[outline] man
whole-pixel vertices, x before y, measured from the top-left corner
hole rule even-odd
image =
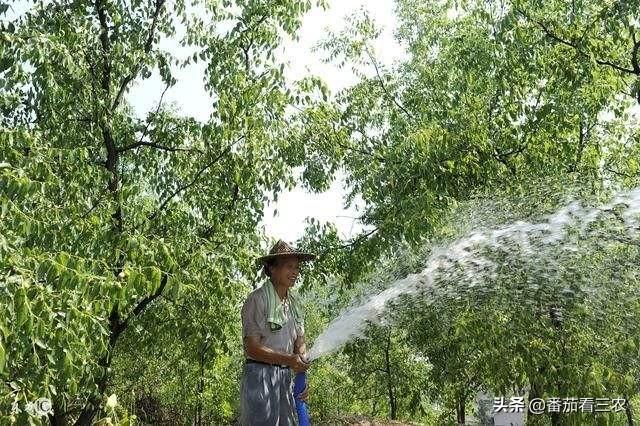
[[[280,239],[272,248],[268,254],[257,259],[262,263],[264,273],[268,278],[261,286],[248,295],[241,312],[245,361],[241,386],[240,421],[242,425],[261,426],[286,426],[298,424],[292,389],[292,369],[295,373],[308,370],[309,365],[306,361],[306,346],[304,340],[304,328],[302,308],[295,296],[290,290],[294,285],[299,275],[300,262],[313,260],[315,255],[296,251]],[[308,385],[300,397],[305,401],[308,395]]]

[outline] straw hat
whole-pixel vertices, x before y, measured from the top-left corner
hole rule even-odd
[[[263,264],[268,261],[279,257],[287,257],[292,256],[296,257],[301,261],[309,261],[315,259],[316,256],[313,254],[299,251],[293,248],[282,240],[278,240],[269,252],[269,254],[259,257],[257,260],[258,263]]]

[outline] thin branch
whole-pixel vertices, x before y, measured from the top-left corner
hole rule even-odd
[[[341,147],[341,148],[362,154],[373,158],[384,164],[392,161],[385,158],[383,156],[365,149],[358,147],[354,145],[348,145],[343,143],[338,140],[332,141]],[[324,139],[329,141],[327,134],[322,133]],[[393,164],[401,164],[403,163],[394,160]]]
[[[391,162],[391,163],[399,165],[404,163],[400,161],[395,161],[386,158],[382,155],[355,145],[350,145],[343,143],[338,139],[331,142],[335,143],[342,148],[354,152],[371,157],[383,164]],[[331,122],[333,133],[336,134],[341,130],[335,126],[345,129],[352,134],[356,132],[373,145],[372,140],[364,131],[358,129],[353,126],[339,122],[337,124],[335,120]],[[329,136],[324,132],[320,132],[325,141],[329,141]],[[303,113],[306,111],[297,106],[293,105],[294,108]],[[306,123],[310,123],[311,121],[307,116],[302,116]]]
[[[96,0],[94,4],[99,20],[101,29],[100,36],[100,40],[102,48],[103,65],[102,88],[108,93],[110,86],[110,78],[111,68],[108,56],[110,49],[109,34],[106,14],[104,8],[103,0]]]
[[[220,223],[224,223],[227,217],[232,210],[235,206],[238,200],[239,196],[239,185],[235,182],[232,192],[232,199],[228,208],[225,210],[220,219]],[[211,225],[202,232],[200,238],[204,239],[208,239],[211,235],[215,226]]]
[[[86,219],[101,203],[104,199],[109,193],[107,192],[103,192],[98,199],[92,206],[91,208],[90,208],[78,218],[74,217],[69,219],[62,228],[63,229],[68,229],[76,220],[79,221]]]
[[[497,150],[495,150],[494,155],[494,157],[500,161],[509,157],[515,155],[519,154],[523,152],[525,148],[524,146],[520,146],[520,147],[512,149],[512,150],[501,152]]]
[[[489,102],[487,110],[487,125],[493,141],[495,134],[495,128],[493,120],[493,116],[494,112],[500,93],[499,87],[496,87],[495,91]]]
[[[243,36],[247,33],[255,30],[268,18],[269,14],[269,8],[267,8],[267,12],[264,13],[252,27],[248,25],[248,24],[245,20],[241,19],[240,19],[243,24],[247,27],[243,29],[240,33],[238,38],[242,37]]]
[[[590,140],[590,136],[593,129],[596,125],[598,121],[594,121],[590,124],[585,126],[584,120],[580,120],[579,130],[578,145],[576,152],[576,157],[573,164],[570,165],[569,170],[571,172],[575,172],[582,158],[583,153],[585,148],[588,144]]]
[[[362,242],[375,233],[379,231],[379,228],[376,227],[371,230],[367,232],[361,234],[351,241],[342,245],[341,244],[341,248],[352,248],[357,246],[361,244]]]
[[[524,134],[522,142],[518,147],[511,150],[502,152],[495,149],[491,156],[508,168],[512,175],[516,175],[517,171],[515,165],[509,162],[509,157],[523,153],[525,151],[528,144],[527,139],[536,129],[539,123],[539,120],[536,114],[540,108],[540,103],[543,91],[539,89],[532,112],[533,118],[532,122],[535,126],[532,130]]]
[[[240,21],[244,24],[245,28],[240,32],[237,38],[240,41],[244,36],[246,34],[257,29],[269,16],[269,12],[268,11],[263,14],[253,26],[250,26],[248,22],[240,17]],[[250,56],[249,54],[254,42],[254,38],[252,36],[246,45],[239,43],[239,46],[243,53],[245,66],[245,70],[249,75],[250,67]]]
[[[365,49],[368,56],[371,62],[374,67],[377,77],[378,81],[386,96],[388,100],[392,101],[403,113],[407,115],[410,119],[415,120],[415,117],[397,100],[395,96],[392,96],[388,90],[386,85],[383,80],[377,63],[373,57],[369,49]]]
[[[166,0],[155,0],[155,9],[152,17],[152,21],[146,41],[143,49],[145,54],[149,53],[151,49],[160,12]],[[142,64],[140,61],[134,68],[132,72],[125,77],[120,85],[120,87],[112,105],[111,110],[115,110],[119,104],[123,95],[131,81],[134,79],[140,70]]]
[[[243,45],[240,46],[241,50],[243,51],[245,64],[245,70],[247,74],[249,74],[250,66],[249,51],[251,47],[252,42],[251,41],[247,47]]]
[[[606,166],[608,167],[604,167],[604,171],[605,170],[619,177],[631,179],[634,179],[638,177],[637,175],[635,176],[630,174],[615,170],[610,167]]]
[[[133,143],[126,146],[118,149],[118,152],[122,152],[126,151],[142,146],[153,147],[162,150],[174,152],[180,151],[185,152],[195,152],[202,153],[202,151],[196,148],[188,148],[170,147],[163,145],[151,142],[145,141],[140,141]]]
[[[96,84],[95,84],[98,80],[95,67],[88,53],[85,49],[85,53],[84,57],[87,64],[89,68],[91,76],[91,101],[92,114],[95,122],[97,122],[98,113],[96,107],[97,103],[96,101],[98,97],[96,90]]]
[[[636,37],[636,33],[634,27],[629,27],[629,33],[631,37],[633,43],[631,64],[632,63],[633,70],[636,75],[640,75],[640,65],[638,62],[638,51],[640,48],[640,41]]]
[[[635,74],[640,75],[640,66],[638,57],[638,53],[640,48],[640,41],[637,40],[635,35],[635,31],[631,30],[632,39],[634,43],[634,45],[632,51],[632,63],[633,69]]]
[[[89,123],[93,123],[93,118],[84,116],[76,118],[69,118],[71,121],[76,122]]]
[[[230,214],[239,199],[239,187],[237,183],[235,183],[231,202],[228,207],[222,215],[220,219],[220,224],[224,223]],[[200,236],[200,238],[209,240],[213,231],[214,227],[213,225],[205,229]],[[194,256],[189,256],[185,261],[178,266],[182,269],[186,268],[191,262],[194,258]],[[216,243],[211,249],[211,251],[216,251],[225,240],[224,239],[220,241],[209,241]],[[186,252],[191,253],[195,251],[195,247],[192,247]],[[199,246],[197,239],[194,243]]]
[[[107,153],[107,157],[105,161],[104,166],[111,174],[108,184],[108,189],[112,195],[116,204],[116,208],[112,215],[115,225],[114,230],[119,233],[122,232],[123,226],[122,207],[118,197],[119,187],[118,162],[118,154],[117,149],[110,126],[108,112],[107,116],[101,118],[99,124]],[[100,23],[101,31],[100,36],[100,40],[102,48],[102,88],[104,92],[105,99],[108,103],[109,96],[111,89],[111,68],[109,55],[111,46],[110,45],[107,18],[104,0],[96,0],[94,4]],[[81,417],[91,414],[83,410]],[[120,270],[121,265],[115,269]]]
[[[162,105],[163,101],[163,99],[167,91],[170,86],[171,85],[167,84],[164,89],[162,93],[158,102],[158,105],[153,116],[154,118],[158,115]],[[145,126],[145,128],[142,133],[138,141],[138,143],[142,142],[142,141],[147,134],[148,133],[149,127],[152,121],[153,120],[149,117]],[[127,149],[126,147],[124,148],[119,149],[119,152],[125,151]],[[127,148],[130,149],[132,148]]]
[[[337,247],[339,249],[353,249],[359,245],[374,233],[379,231],[379,227],[375,227],[370,231],[362,233],[352,240]],[[335,247],[328,247],[318,254],[316,263],[318,263],[324,259],[329,253],[335,249]]]
[[[578,52],[582,56],[590,57],[590,55],[581,50],[576,44],[562,38],[556,34],[543,22],[533,19],[520,9],[515,10],[525,18],[539,26],[545,33],[548,37],[562,44],[572,48]],[[624,73],[638,75],[638,72],[634,69],[626,68],[609,61],[599,59],[595,59],[595,62],[600,65],[607,66]]]
[[[160,284],[154,293],[146,296],[137,303],[135,307],[125,320],[119,322],[114,331],[116,338],[126,329],[132,317],[137,316],[144,311],[149,304],[160,296],[163,292],[165,288],[168,281],[168,273],[163,273]],[[114,336],[113,332],[111,338]]]
[[[217,156],[211,161],[206,164],[198,171],[193,179],[188,183],[183,185],[178,188],[163,201],[158,209],[148,217],[148,220],[153,220],[166,206],[174,197],[196,184],[204,172],[211,167],[217,162],[224,156],[229,153],[232,147],[246,136],[243,135],[230,144]]]

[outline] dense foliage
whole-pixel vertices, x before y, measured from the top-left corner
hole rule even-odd
[[[14,402],[21,406],[42,396],[53,400],[52,422],[60,425],[73,418],[80,425],[94,420],[112,372],[113,357],[124,339],[137,347],[128,355],[188,338],[198,347],[180,346],[206,370],[235,337],[227,326],[255,271],[252,260],[259,248],[260,236],[257,230],[266,196],[292,184],[290,165],[283,150],[286,139],[285,107],[293,102],[294,93],[285,85],[281,68],[272,55],[284,34],[294,34],[311,2],[283,1],[273,3],[243,2],[137,2],[100,0],[93,2],[34,2],[20,17],[2,23],[0,51],[2,68],[1,107],[1,220],[0,269],[2,276],[2,373],[5,385],[0,411],[6,416]],[[168,89],[177,82],[171,73],[192,61],[205,62],[204,86],[214,101],[214,111],[208,122],[195,121],[164,105],[159,92],[157,107],[140,120],[124,100],[133,82],[158,73]],[[158,47],[161,39],[175,36],[178,27],[184,30],[182,42],[194,52],[186,61]],[[203,389],[185,396],[187,402],[202,396]],[[5,16],[12,4],[2,3],[0,9]]]

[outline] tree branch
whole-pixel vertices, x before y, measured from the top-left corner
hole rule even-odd
[[[406,115],[411,119],[415,121],[415,117],[396,99],[396,97],[391,95],[386,86],[381,76],[379,68],[377,63],[367,47],[365,50],[371,62],[374,67],[379,84],[383,90],[388,100],[392,102]]]
[[[118,153],[110,126],[108,112],[107,117],[101,116],[99,122],[103,139],[107,153],[107,157],[104,166],[111,174],[108,185],[109,190],[116,202],[116,209],[112,215],[115,226],[115,231],[122,232],[123,226],[122,209],[118,199],[119,184],[118,165]],[[102,76],[101,83],[105,98],[108,103],[111,86],[111,68],[109,55],[111,46],[110,45],[107,19],[104,0],[96,0],[94,4],[99,20],[101,29],[100,36],[100,40],[102,48]],[[115,270],[116,275],[119,273],[120,265]]]
[[[94,4],[99,20],[101,29],[100,36],[100,40],[102,48],[103,69],[101,85],[103,90],[105,91],[108,97],[110,87],[111,69],[110,63],[108,55],[110,51],[110,47],[108,27],[106,13],[104,7],[104,0],[96,0]]]
[[[161,95],[153,117],[156,117],[158,114],[162,105],[163,99],[169,87],[169,84],[167,84]],[[146,124],[144,129],[137,143],[141,143],[145,136],[147,135],[152,119],[149,117]],[[128,149],[132,149],[131,145],[128,147],[120,148],[119,151],[120,152],[126,151]]]
[[[631,28],[630,31],[634,45],[632,51],[632,58],[631,63],[632,61],[633,70],[635,74],[640,75],[640,65],[638,59],[638,52],[640,48],[640,41],[636,39],[635,31]]]
[[[139,141],[134,143],[133,143],[126,146],[118,149],[118,152],[122,152],[126,151],[142,146],[146,146],[156,148],[162,150],[174,152],[180,151],[187,152],[197,152],[202,153],[202,151],[196,148],[188,148],[170,147],[163,145],[151,142],[145,141]]]
[[[239,198],[239,187],[237,183],[234,186],[232,198],[231,202],[228,207],[222,215],[220,219],[220,224],[224,223],[234,207],[237,202]],[[212,225],[205,229],[199,237],[203,239],[209,239],[215,227]],[[180,264],[179,268],[186,268],[190,264],[194,257],[190,256],[184,261],[186,262]],[[212,250],[216,250],[224,241],[224,239],[220,241],[210,241],[216,243]],[[192,246],[186,253],[191,253],[195,250]],[[199,242],[196,239],[195,246]]]
[[[152,21],[146,41],[143,49],[145,54],[149,53],[151,49],[159,16],[162,8],[166,0],[156,0],[154,12],[152,16]],[[127,87],[136,76],[140,70],[142,62],[139,62],[134,68],[132,72],[125,77],[121,83],[117,94],[112,105],[111,110],[115,110],[119,104],[123,95],[127,88]]]
[[[235,206],[238,200],[239,192],[239,185],[236,183],[234,183],[232,197],[229,207],[225,210],[220,219],[220,223],[224,223],[228,215]],[[215,226],[211,225],[205,229],[200,237],[203,239],[208,239],[211,235]]]
[[[519,147],[505,152],[501,152],[495,149],[492,155],[495,159],[509,169],[511,175],[516,176],[517,172],[515,165],[509,162],[509,157],[519,154],[523,152],[525,148],[524,144]]]
[[[640,65],[638,57],[638,53],[640,48],[640,40],[636,40],[635,31],[631,28],[631,34],[634,45],[632,51],[632,64],[634,72],[636,75],[640,76]],[[636,95],[636,99],[639,105],[640,103],[640,90],[637,90]]]
[[[584,121],[581,118],[579,126],[578,145],[576,152],[576,157],[573,163],[569,167],[569,172],[575,172],[582,158],[583,153],[585,148],[589,142],[591,132],[597,123],[597,121],[592,122],[590,125],[586,125]]]
[[[266,11],[263,15],[262,14],[256,23],[252,26],[244,19],[240,18],[240,21],[244,24],[245,28],[241,30],[236,40],[240,40],[248,33],[254,31],[268,18],[270,12]],[[250,69],[250,60],[249,56],[250,50],[253,45],[254,40],[252,36],[248,41],[246,45],[242,43],[239,43],[240,49],[243,51],[245,70],[248,76]]]
[[[198,171],[193,179],[188,183],[183,185],[178,188],[163,201],[158,209],[148,217],[148,220],[153,220],[166,206],[173,198],[182,192],[196,184],[200,177],[206,170],[212,166],[221,159],[224,155],[228,154],[233,146],[246,136],[243,135],[230,144],[217,156],[213,160],[206,164]]]
[[[135,307],[127,317],[126,319],[122,321],[117,324],[116,328],[110,337],[114,340],[114,344],[118,337],[127,327],[132,317],[137,316],[145,310],[147,306],[161,295],[165,288],[168,281],[168,273],[163,273],[160,284],[154,293],[146,296],[137,303]]]
[[[619,177],[631,179],[634,179],[638,177],[633,175],[616,170],[612,169],[613,168],[606,166],[608,167],[604,167],[604,171],[605,170]]]
[[[268,18],[269,14],[269,8],[267,8],[267,11],[262,15],[260,17],[256,23],[252,27],[248,25],[248,24],[244,19],[240,19],[243,24],[244,24],[246,28],[245,28],[240,32],[239,37],[240,38],[244,36],[247,33],[256,29]]]
[[[495,158],[499,160],[500,161],[514,155],[516,155],[523,152],[525,148],[523,147],[525,146],[521,146],[508,151],[502,152],[495,150],[494,154]]]
[[[379,231],[379,227],[374,227],[373,229],[367,232],[363,233],[359,235],[351,241],[342,245],[341,244],[341,248],[352,248],[361,244],[362,242],[375,233]]]
[[[590,55],[581,50],[576,44],[562,38],[556,34],[543,22],[533,19],[520,9],[516,8],[515,10],[526,19],[534,23],[540,27],[548,37],[561,44],[565,45],[574,49],[582,56],[590,57]],[[595,59],[595,62],[600,65],[608,66],[618,71],[625,73],[637,75],[640,74],[634,69],[626,68],[609,61],[599,59]]]

